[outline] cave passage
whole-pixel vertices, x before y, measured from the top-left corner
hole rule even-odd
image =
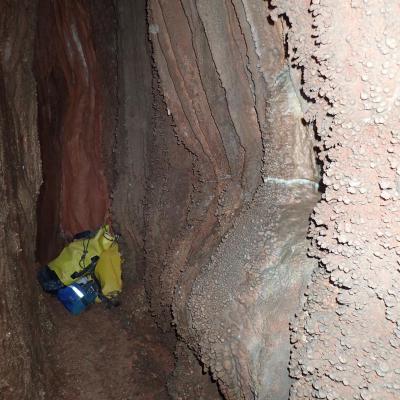
[[[124,143],[125,137],[117,132],[126,130],[125,109],[119,102],[125,103],[125,90],[131,90],[130,99],[135,96],[144,105],[138,107],[131,104],[129,113],[145,120],[152,115],[152,75],[145,9],[145,2],[119,2],[120,10],[116,9],[112,1],[88,2],[45,1],[38,3],[34,58],[34,71],[37,84],[38,117],[37,121],[42,163],[43,180],[37,205],[37,239],[36,258],[42,266],[56,256],[68,239],[80,231],[98,229],[103,223],[110,223],[123,233],[135,228],[138,236],[143,234],[143,210],[130,213],[121,203],[143,195],[145,186],[144,143],[151,134],[151,128],[141,128],[137,122],[129,132],[133,137],[130,143]],[[46,320],[51,321],[47,350],[52,364],[50,379],[54,379],[54,395],[58,398],[106,399],[167,398],[167,376],[173,371],[175,338],[171,333],[161,334],[150,314],[143,284],[143,244],[124,234],[126,260],[124,272],[124,291],[121,308],[109,310],[98,304],[77,319],[69,317],[55,299],[45,295],[47,310]],[[124,60],[138,65],[142,72],[132,70],[133,65],[117,65],[117,53],[128,44],[131,54]],[[126,88],[120,75],[129,66],[133,89]],[[121,33],[119,10],[130,23],[129,32]],[[125,186],[117,183],[131,172],[135,174]],[[112,192],[117,193],[116,200],[112,204]],[[133,43],[125,43],[129,34]]]
[[[36,308],[21,313],[36,335],[22,336],[18,345],[32,362],[20,365],[26,377],[21,385],[18,376],[10,371],[3,387],[6,398],[112,400],[145,399],[287,399],[292,381],[287,372],[290,353],[289,322],[298,308],[317,261],[307,257],[309,216],[319,199],[320,170],[316,162],[314,128],[304,123],[303,110],[307,102],[300,93],[301,76],[288,66],[282,35],[282,25],[268,23],[268,10],[263,1],[248,8],[246,2],[219,1],[210,8],[208,1],[126,0],[44,0],[25,8],[12,3],[4,11],[22,24],[29,39],[26,60],[33,74],[19,69],[16,80],[28,76],[24,89],[35,111],[29,114],[37,161],[26,151],[22,156],[38,177],[27,202],[31,217],[29,241],[36,243],[25,248],[25,266],[30,272],[22,279]],[[124,287],[120,307],[110,310],[98,304],[77,318],[69,316],[57,301],[39,292],[32,284],[34,271],[54,258],[73,235],[84,230],[93,230],[109,222],[122,237]],[[4,355],[7,368],[17,365],[10,351]],[[26,112],[17,101],[10,112]],[[9,30],[9,39],[23,41],[16,32]],[[30,372],[36,366],[38,379]],[[10,52],[23,51],[16,46]]]

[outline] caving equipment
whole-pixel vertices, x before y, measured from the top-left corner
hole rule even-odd
[[[78,315],[89,305],[94,302],[104,302],[108,306],[119,304],[117,300],[122,288],[121,266],[122,262],[117,240],[118,236],[111,233],[107,225],[94,232],[90,231],[81,232],[74,236],[73,241],[63,248],[59,256],[38,272],[38,280],[44,291],[54,294],[72,314]]]

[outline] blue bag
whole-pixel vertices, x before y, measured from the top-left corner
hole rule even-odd
[[[98,295],[98,291],[96,285],[93,281],[90,281],[85,283],[73,283],[70,285],[58,290],[57,297],[65,307],[69,311],[74,315],[78,315],[87,308],[90,304],[94,303],[95,300]]]

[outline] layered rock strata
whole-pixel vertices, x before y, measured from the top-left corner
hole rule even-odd
[[[245,1],[221,2],[210,7],[208,2],[179,1],[149,1],[149,32],[159,76],[160,100],[155,104],[158,108],[154,141],[156,150],[150,165],[160,173],[149,172],[156,179],[150,183],[146,246],[148,251],[147,282],[154,309],[167,328],[171,311],[179,335],[212,372],[225,396],[230,399],[258,397],[287,398],[290,381],[286,370],[289,357],[289,322],[300,302],[314,263],[306,257],[308,216],[318,199],[317,187],[319,175],[315,162],[313,130],[304,125],[301,94],[296,86],[298,78],[287,68],[281,27],[266,23],[268,12],[265,4]],[[239,219],[210,262],[210,255],[244,204],[250,204],[255,196],[255,202]],[[283,228],[286,215],[290,220],[290,233]],[[180,150],[171,134],[165,131],[165,127],[175,132]],[[255,195],[262,174],[266,182]],[[289,296],[278,296],[286,286]],[[247,283],[254,291],[246,295]],[[279,280],[287,272],[287,282]],[[286,252],[293,251],[292,259]]]

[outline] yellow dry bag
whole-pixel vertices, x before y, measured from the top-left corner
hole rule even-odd
[[[63,284],[67,286],[75,281],[74,275],[84,272],[91,264],[94,257],[99,257],[115,243],[117,250],[119,250],[115,242],[115,237],[111,233],[108,226],[106,225],[94,234],[86,238],[75,240],[66,246],[62,251],[59,256],[48,264],[49,268],[54,271]]]
[[[102,293],[106,298],[111,299],[115,297],[120,293],[122,289],[121,268],[121,256],[119,252],[118,243],[114,242],[112,246],[106,250],[101,254],[96,266],[95,271],[95,276],[97,280],[100,287]]]

